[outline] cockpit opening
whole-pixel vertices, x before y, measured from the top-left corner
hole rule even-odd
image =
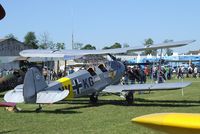
[[[90,76],[94,76],[97,75],[93,68],[89,67],[91,68],[88,68],[87,71],[92,75]]]
[[[103,64],[101,64],[97,67],[103,72],[107,72],[107,70]]]

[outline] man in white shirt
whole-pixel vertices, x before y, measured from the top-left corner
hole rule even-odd
[[[196,66],[195,65],[194,72],[194,78],[198,78],[197,77],[198,70]]]

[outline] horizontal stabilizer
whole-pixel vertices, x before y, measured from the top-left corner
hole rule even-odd
[[[147,84],[139,84],[123,85],[114,85],[108,86],[102,91],[113,93],[119,93],[123,91],[146,91],[163,90],[174,90],[183,88],[188,86],[191,85],[191,82],[178,82],[174,83],[161,83],[155,84],[157,83]]]
[[[156,114],[151,114],[138,117],[132,119],[132,123],[133,122],[152,129],[164,132],[171,134],[199,134],[200,132],[200,114],[182,113],[158,113]]]
[[[19,103],[23,103],[24,102],[23,91],[21,90],[17,90],[13,89],[15,90],[11,90],[7,92],[4,96],[4,100],[7,102]]]
[[[42,91],[38,93],[37,94],[37,98],[36,103],[54,103],[59,101],[62,100],[68,96],[69,92],[68,90],[58,91],[60,90],[55,90],[51,91]]]
[[[53,90],[49,91],[42,91],[38,93],[37,94],[37,98],[36,103],[54,103],[59,101],[62,100],[68,96],[69,92],[68,90],[61,91],[59,90]],[[4,98],[5,101],[8,102],[19,103],[23,103],[24,101],[23,92],[23,88],[22,86],[24,85],[19,85],[21,86],[18,86],[13,90],[8,91],[5,95]]]

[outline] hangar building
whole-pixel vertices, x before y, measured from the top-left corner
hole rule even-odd
[[[30,49],[30,47],[25,44],[24,43],[17,40],[18,39],[10,38],[3,38],[5,39],[0,39],[0,71],[5,70],[15,69],[19,69],[20,68],[20,64],[25,60],[23,57],[20,57],[19,52],[26,49]]]

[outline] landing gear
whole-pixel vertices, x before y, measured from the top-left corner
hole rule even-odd
[[[42,111],[42,107],[40,103],[39,106],[35,111],[37,112],[41,112]]]
[[[128,104],[129,105],[133,104],[134,100],[133,93],[132,91],[128,91],[125,96],[126,100]]]
[[[90,97],[90,101],[92,104],[96,104],[98,100],[98,95],[95,93],[93,93]]]

